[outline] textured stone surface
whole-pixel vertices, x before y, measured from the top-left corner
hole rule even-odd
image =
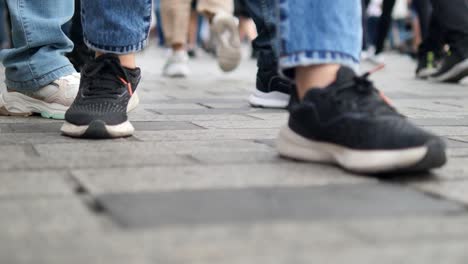
[[[287,111],[249,108],[247,99],[255,84],[256,61],[243,59],[240,69],[228,74],[222,73],[212,58],[203,54],[189,62],[194,74],[186,79],[168,79],[160,76],[166,54],[153,46],[139,55],[138,62],[143,68],[143,78],[138,90],[142,104],[128,115],[136,128],[135,136],[124,139],[99,141],[71,139],[60,135],[61,121],[32,117],[0,117],[0,264],[157,263],[227,264],[288,263],[324,263],[369,264],[420,263],[425,264],[466,263],[468,245],[466,216],[459,210],[468,204],[468,82],[458,85],[438,84],[415,80],[412,75],[414,64],[409,59],[390,54],[386,58],[387,68],[371,76],[402,113],[418,124],[447,137],[449,161],[446,167],[428,174],[397,180],[390,190],[377,179],[357,176],[331,166],[296,162],[279,158],[273,145],[279,128],[287,122]],[[96,199],[103,197],[127,216],[137,219],[148,229],[126,229],[115,223],[114,215],[102,209]],[[186,213],[197,210],[199,225],[174,225],[195,220]],[[146,194],[153,198],[134,203],[126,207],[128,197],[145,197]],[[216,203],[225,214],[216,214],[212,209]],[[173,217],[159,207],[173,210],[179,215]],[[368,70],[374,66],[363,64],[361,69]],[[192,205],[198,201],[204,202],[198,207]],[[266,194],[252,190],[266,190]],[[281,195],[281,190],[291,190]],[[225,215],[237,213],[232,218]]]

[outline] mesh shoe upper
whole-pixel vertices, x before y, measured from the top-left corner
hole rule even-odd
[[[127,105],[140,80],[140,69],[131,70],[121,66],[119,59],[116,55],[108,54],[99,57],[86,65],[82,70],[82,76],[78,94],[73,104],[66,113],[65,118],[67,122],[77,125],[87,125],[95,120],[100,120],[104,122],[108,125],[116,125],[127,121]]]
[[[438,137],[432,135],[413,125],[388,104],[387,100],[372,84],[366,77],[357,77],[350,68],[342,67],[338,74],[336,82],[324,89],[313,89],[308,92],[302,102],[291,107],[290,112],[289,127],[294,131],[304,137],[314,140],[332,143],[354,149],[367,150],[398,149],[422,146],[430,140],[439,140]]]

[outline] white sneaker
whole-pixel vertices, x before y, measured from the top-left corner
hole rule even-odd
[[[189,58],[186,52],[187,51],[176,51],[169,57],[163,69],[163,75],[169,77],[173,78],[180,77],[185,77],[189,75],[190,74],[190,70],[188,66],[188,62]]]
[[[10,90],[0,94],[0,115],[13,116],[29,116],[35,113],[40,114],[42,117],[56,119],[64,119],[65,113],[73,102],[77,94],[80,82],[80,76],[78,73],[74,73],[60,78],[34,92],[25,92],[23,93]]]
[[[231,15],[226,13],[219,13],[215,15],[212,21],[211,27],[211,31],[213,34],[216,41],[216,54],[218,59],[218,63],[221,69],[226,72],[233,71],[240,64],[241,58],[241,46],[238,28],[238,19]]]

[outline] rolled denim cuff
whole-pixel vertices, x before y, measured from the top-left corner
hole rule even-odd
[[[91,49],[97,52],[105,53],[109,53],[120,54],[120,55],[134,53],[143,50],[146,45],[148,40],[147,38],[133,45],[123,46],[113,46],[101,45],[93,43],[87,39],[85,37],[84,41],[87,46]]]
[[[353,56],[342,52],[336,51],[302,51],[286,55],[281,56],[279,59],[279,67],[280,73],[283,77],[290,78],[294,78],[294,73],[290,70],[297,67],[314,65],[327,64],[338,64],[347,66],[357,71],[359,67],[359,61]]]
[[[76,72],[75,68],[70,64],[54,70],[37,78],[31,80],[25,81],[14,81],[7,78],[5,81],[7,87],[16,91],[23,92],[32,92],[37,90],[64,76],[72,74]]]

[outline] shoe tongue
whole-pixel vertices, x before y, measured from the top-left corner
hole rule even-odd
[[[342,83],[348,82],[352,80],[356,75],[356,73],[350,68],[345,66],[341,66],[337,73],[336,80],[331,84],[325,88],[317,89],[310,89],[306,94],[304,98],[305,101],[306,99],[310,97],[314,97],[322,93],[326,93],[335,89],[341,86]]]

